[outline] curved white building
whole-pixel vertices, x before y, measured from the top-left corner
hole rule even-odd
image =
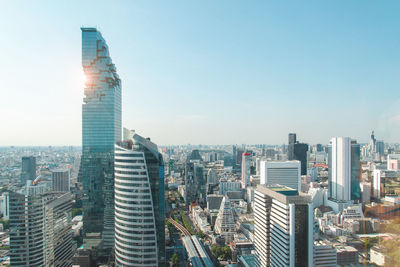
[[[163,187],[159,188],[159,177],[163,177],[163,173],[159,174],[159,166],[163,166],[158,154],[156,145],[145,139],[135,134],[133,140],[121,143],[121,146],[116,145],[115,154],[115,251],[116,266],[162,266],[164,253],[165,240],[159,237],[157,229],[161,227],[164,232],[164,206],[163,198],[160,200],[158,196],[163,195]],[[163,216],[158,215],[161,211]]]

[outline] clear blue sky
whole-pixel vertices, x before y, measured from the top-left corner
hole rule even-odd
[[[288,132],[296,132],[300,140],[312,143],[328,143],[331,136],[349,136],[361,142],[367,142],[371,130],[375,129],[377,138],[392,142],[400,142],[400,102],[399,98],[400,70],[400,1],[214,1],[1,1],[0,16],[0,113],[0,145],[81,145],[81,106],[83,95],[83,83],[81,65],[81,26],[97,26],[108,43],[111,55],[122,80],[123,100],[123,125],[145,136],[150,136],[157,144],[225,144],[260,143],[279,144],[286,143]]]

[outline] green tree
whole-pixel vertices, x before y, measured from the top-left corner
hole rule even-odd
[[[171,258],[171,259],[173,266],[178,266],[179,264],[179,256],[177,254],[173,254]]]
[[[74,216],[82,215],[82,208],[75,208],[73,209],[72,210],[72,218],[76,217]]]
[[[9,227],[9,220],[0,220],[0,224],[1,222],[3,224],[3,228],[4,230],[9,229],[10,225]]]

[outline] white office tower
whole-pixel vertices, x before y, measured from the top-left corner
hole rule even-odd
[[[165,228],[164,193],[163,188],[164,184],[163,173],[164,168],[161,154],[159,154],[157,146],[148,139],[142,137],[136,134],[132,134],[132,139],[122,142],[115,146],[115,181],[114,185],[115,191],[115,258],[116,266],[164,266],[165,246]]]
[[[215,232],[225,237],[225,242],[229,242],[233,240],[234,239],[234,235],[236,232],[235,223],[232,209],[231,204],[229,199],[225,196],[222,201],[216,221],[215,226]]]
[[[277,184],[295,189],[301,191],[301,162],[296,160],[292,161],[269,161],[263,160],[260,164],[260,184],[265,185],[273,185]]]
[[[9,193],[7,192],[5,192],[1,195],[0,200],[0,211],[2,215],[3,213],[3,220],[8,220],[9,218]]]
[[[310,197],[306,195],[299,195],[298,191],[291,188],[278,185],[272,186],[258,185],[255,194],[255,240],[256,260],[257,266],[288,266],[292,267],[297,266],[313,266],[313,210]]]
[[[69,169],[58,169],[52,171],[52,187],[53,191],[58,192],[69,192],[70,190],[70,173]]]
[[[312,266],[319,267],[336,267],[337,265],[337,253],[335,248],[328,241],[324,241],[320,240],[322,241],[315,241],[314,244],[314,265]]]
[[[330,140],[329,151],[329,198],[341,202],[350,201],[352,200],[357,202],[361,200],[360,177],[360,145],[355,141],[348,137],[335,137]]]
[[[380,199],[381,197],[381,170],[376,170],[376,168],[373,172],[373,197]]]
[[[72,260],[73,252],[71,231],[72,227],[71,215],[72,201],[71,194],[58,192],[33,195],[28,195],[12,192],[10,192],[10,260],[11,266],[20,267],[42,267],[53,266],[68,267],[72,266]]]
[[[242,155],[242,163],[241,184],[242,188],[244,189],[248,186],[250,185],[250,175],[251,157],[251,153],[244,152]]]
[[[331,174],[332,179],[329,185],[329,187],[331,194],[331,198],[336,200],[347,201],[351,200],[351,187],[350,183],[351,171],[351,139],[347,137],[340,137],[336,138],[332,138],[331,141],[332,156],[330,162],[332,163]]]

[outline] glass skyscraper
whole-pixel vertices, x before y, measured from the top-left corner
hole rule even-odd
[[[146,139],[134,133],[130,139],[116,145],[115,156],[115,252],[116,266],[144,266],[148,267],[153,266],[165,266],[165,204],[164,181],[164,164],[162,156],[158,151],[157,145]]]
[[[84,73],[86,77],[82,110],[82,153],[80,178],[84,193],[82,201],[83,209],[83,229],[85,234],[92,233],[101,233],[104,248],[112,248],[114,241],[114,146],[116,142],[121,140],[121,82],[110,57],[108,47],[100,32],[95,28],[82,28],[82,64]]]

